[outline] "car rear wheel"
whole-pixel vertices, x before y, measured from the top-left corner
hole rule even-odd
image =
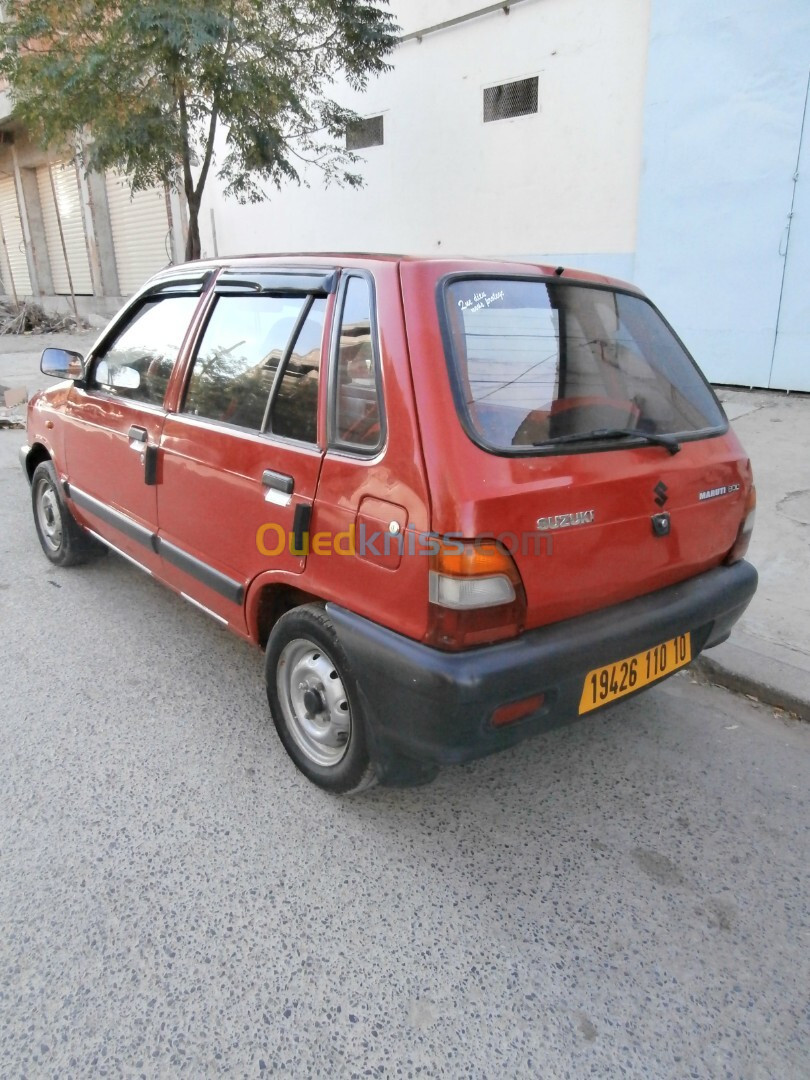
[[[32,479],[32,502],[35,526],[43,550],[48,559],[56,565],[66,567],[83,563],[91,558],[105,553],[107,549],[91,537],[78,525],[62,497],[56,472],[51,461],[43,461],[35,468]]]
[[[360,791],[375,784],[376,776],[368,751],[365,725],[355,680],[332,624],[321,605],[311,604],[294,609],[281,617],[271,633],[266,652],[266,680],[268,699],[276,728],[283,745],[300,771],[321,788],[336,793],[346,794]]]

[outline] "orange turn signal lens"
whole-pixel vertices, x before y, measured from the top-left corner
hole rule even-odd
[[[503,575],[510,578],[516,575],[516,569],[510,553],[496,539],[480,539],[472,542],[450,539],[442,539],[431,569],[442,574],[462,578]]]

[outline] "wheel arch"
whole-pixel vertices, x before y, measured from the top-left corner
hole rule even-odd
[[[326,602],[323,598],[302,589],[290,580],[259,583],[250,590],[247,603],[247,621],[250,636],[261,648],[265,648],[273,627],[280,617],[292,609],[308,604]]]
[[[25,468],[29,483],[32,481],[34,472],[38,465],[45,461],[52,461],[53,457],[48,448],[42,442],[35,442],[30,448],[25,460]]]

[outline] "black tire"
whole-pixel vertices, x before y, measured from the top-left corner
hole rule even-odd
[[[281,617],[274,626],[267,645],[265,671],[268,701],[279,738],[298,769],[320,788],[336,794],[356,793],[376,783],[375,769],[369,754],[365,721],[355,678],[333,626],[321,604],[310,604],[293,609]]]
[[[63,499],[57,475],[52,463],[49,459],[37,465],[33,473],[31,486],[34,521],[39,540],[46,557],[56,566],[67,567],[81,564],[106,552],[106,547],[87,534],[78,524]]]

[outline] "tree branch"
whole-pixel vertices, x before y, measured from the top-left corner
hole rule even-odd
[[[205,187],[213,156],[213,150],[217,124],[218,122],[222,80],[225,76],[230,58],[233,42],[235,0],[231,0],[229,12],[229,19],[226,43],[222,58],[222,73],[221,78],[213,97],[211,105],[209,126],[201,169],[194,194],[199,200]]]
[[[191,165],[191,150],[189,138],[189,124],[186,100],[185,89],[181,86],[176,92],[179,112],[182,143],[181,151],[183,170],[184,189],[187,200],[191,205],[194,201],[195,195]]]

